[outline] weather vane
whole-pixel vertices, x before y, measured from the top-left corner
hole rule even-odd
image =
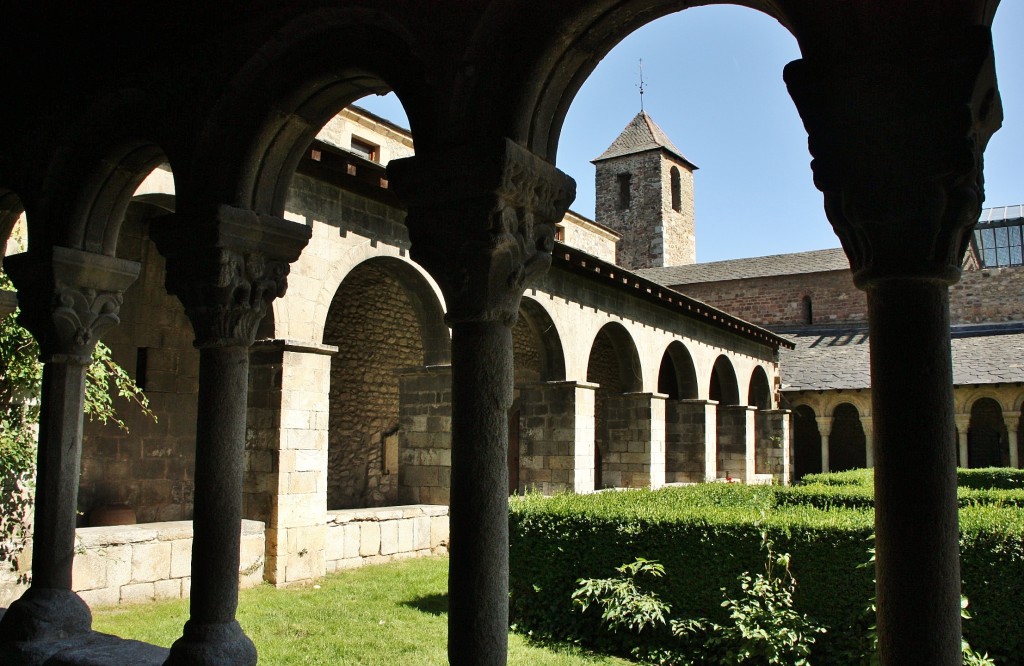
[[[639,89],[641,113],[644,109],[643,99],[644,91],[643,64],[642,57],[639,61],[639,65],[640,81],[638,87]]]

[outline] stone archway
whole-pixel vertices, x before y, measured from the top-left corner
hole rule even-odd
[[[829,470],[834,472],[867,467],[866,437],[859,411],[855,406],[849,403],[842,403],[833,409],[831,430],[829,434]]]
[[[633,341],[626,329],[618,324],[612,323],[604,326],[597,334],[592,345],[587,368],[587,381],[599,385],[595,397],[594,419],[595,437],[595,489],[617,486],[618,475],[613,478],[607,475],[615,446],[614,437],[609,419],[615,398],[629,392],[639,391],[642,387],[639,358]]]
[[[323,343],[339,347],[331,362],[330,403],[328,446],[327,502],[330,509],[388,505],[398,501],[398,486],[399,370],[423,365],[428,354],[429,324],[419,314],[433,296],[429,286],[413,268],[400,261],[383,258],[364,262],[352,270],[340,286],[332,302],[325,325]],[[440,319],[440,306],[435,301],[436,318]]]
[[[794,481],[799,481],[804,475],[822,473],[821,435],[818,428],[817,419],[813,409],[806,405],[799,405],[793,411],[793,432],[794,452],[793,473]]]
[[[980,398],[972,404],[967,440],[968,459],[966,466],[972,468],[1007,466],[1009,461],[1009,453],[1007,447],[1006,427],[1003,419],[1002,408],[993,398]]]
[[[665,483],[692,483],[704,481],[706,477],[708,441],[714,438],[714,417],[712,406],[705,400],[700,400],[695,368],[691,355],[684,344],[678,340],[671,342],[662,357],[658,378],[658,392],[667,396],[665,407]]]

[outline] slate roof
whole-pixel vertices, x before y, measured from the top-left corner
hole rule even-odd
[[[642,111],[633,118],[623,131],[613,142],[606,151],[592,161],[596,162],[652,150],[664,150],[682,160],[693,169],[698,169],[695,165],[683,155],[659,126],[650,117],[646,112]]]
[[[776,255],[637,270],[636,273],[650,280],[666,286],[676,286],[699,283],[809,273],[843,270],[850,270],[849,262],[842,248],[829,249]]]
[[[849,389],[868,388],[870,384],[869,363],[869,342],[866,327],[849,329],[807,330],[779,334],[796,345],[795,350],[780,348],[780,365],[783,391]],[[1024,323],[955,327],[952,331],[952,347],[954,385],[965,385],[1024,382]]]

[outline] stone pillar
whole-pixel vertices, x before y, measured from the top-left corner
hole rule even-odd
[[[310,227],[222,205],[213,216],[188,218],[178,213],[151,225],[151,236],[167,262],[166,290],[181,299],[195,333],[200,359],[196,443],[190,619],[185,624],[183,635],[172,645],[167,665],[255,665],[256,650],[235,619],[237,607],[249,360],[249,349],[268,304],[285,293],[289,264],[296,259],[310,237]]]
[[[808,132],[815,183],[824,195],[825,211],[848,256],[855,284],[866,292],[869,322],[874,446],[877,620],[880,662],[884,664],[960,665],[961,661],[960,586],[954,410],[949,325],[948,286],[959,279],[961,261],[984,200],[982,163],[985,144],[1002,122],[989,29],[981,25],[966,25],[924,14],[914,21],[903,21],[902,8],[871,3],[870,13],[843,15],[848,31],[843,40],[807,43],[802,59],[786,66],[785,79]]]
[[[554,224],[561,219],[574,196],[575,183],[551,165],[509,139],[480,140],[391,162],[387,168],[392,188],[407,204],[412,257],[429,271],[443,290],[452,334],[452,465],[450,527],[449,603],[449,663],[482,666],[505,664],[507,655],[508,611],[508,556],[507,481],[508,411],[512,405],[513,371],[511,332],[526,285],[550,267]]]
[[[860,419],[862,424],[862,428],[865,436],[866,460],[866,465],[869,469],[874,466],[873,433],[873,419],[869,416],[861,416]]]
[[[754,481],[755,429],[755,419],[756,408],[743,405],[734,405],[726,406],[718,405],[717,454],[717,478],[748,483]]]
[[[338,350],[332,346],[285,340],[258,341],[250,350],[249,386],[243,488],[243,517],[265,523],[266,543],[264,577],[268,582],[281,586],[312,580],[325,575],[326,511],[329,396],[331,356]]]
[[[566,491],[580,493],[594,492],[594,411],[596,384],[571,381],[560,381],[521,386],[519,396],[523,428],[520,432],[522,452],[520,460],[520,481],[524,488],[548,494]]]
[[[606,485],[625,488],[658,488],[665,484],[665,395],[649,393],[628,393],[608,397],[608,435],[607,450],[604,456],[604,480]]]
[[[715,478],[716,462],[715,452],[717,433],[717,402],[702,400],[679,400],[666,402],[666,483],[697,483]]]
[[[39,345],[43,371],[35,494],[31,586],[20,599],[13,603],[0,621],[0,643],[44,642],[91,630],[91,614],[85,603],[71,589],[82,443],[85,374],[99,336],[117,323],[124,291],[137,277],[140,267],[138,263],[62,247],[53,247],[47,252],[18,254],[7,257],[4,266],[21,295],[20,324],[33,334]]]
[[[830,472],[829,453],[829,438],[832,427],[832,417],[821,416],[816,418],[819,433],[821,440],[821,449],[822,471],[824,473]]]
[[[14,312],[18,306],[17,293],[13,291],[4,290],[0,290],[0,319]]]
[[[1007,436],[1009,451],[1009,466],[1013,468],[1020,468],[1018,445],[1018,432],[1020,417],[1020,412],[1007,411],[1003,413],[1005,423],[1007,428]]]
[[[963,468],[969,468],[970,464],[969,457],[968,437],[970,424],[970,414],[956,414],[954,418],[959,448],[958,450],[959,466]]]
[[[450,500],[452,453],[452,381],[451,366],[443,365],[399,371],[399,435],[398,496],[400,503],[448,505]]]
[[[757,414],[758,420],[759,439],[754,471],[758,475],[770,475],[772,482],[784,485],[789,485],[791,476],[790,467],[790,436],[791,410],[779,409],[777,410],[759,410]]]

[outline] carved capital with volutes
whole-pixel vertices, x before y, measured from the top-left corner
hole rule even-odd
[[[51,247],[48,252],[15,254],[6,258],[4,268],[17,288],[20,307],[18,322],[36,338],[40,348],[40,356],[43,361],[88,364],[96,344],[102,334],[119,322],[119,312],[124,292],[138,276],[141,266],[135,262],[63,247]]]
[[[291,262],[295,261],[311,237],[311,228],[305,225],[222,205],[215,215],[187,217],[177,214],[162,217],[151,225],[150,233],[160,252],[166,259],[166,289],[182,302],[195,332],[197,348],[239,346],[249,346],[253,343],[258,326],[271,302],[285,293]]]
[[[880,280],[895,278],[927,279],[950,283],[959,280],[960,266],[984,199],[982,159],[988,140],[1001,124],[1002,112],[997,90],[990,31],[976,26],[961,34],[917,35],[878,46],[854,40],[850,52],[809,55],[786,66],[785,80],[808,133],[815,184],[824,194],[825,211],[850,260],[855,283],[863,289]]]
[[[528,284],[550,267],[555,224],[561,220],[575,196],[575,181],[547,162],[508,138],[491,144],[482,144],[392,161],[387,168],[390,185],[409,207],[406,222],[412,243],[411,256],[438,281],[446,300],[448,322],[500,321],[512,326],[516,319],[521,298]]]

